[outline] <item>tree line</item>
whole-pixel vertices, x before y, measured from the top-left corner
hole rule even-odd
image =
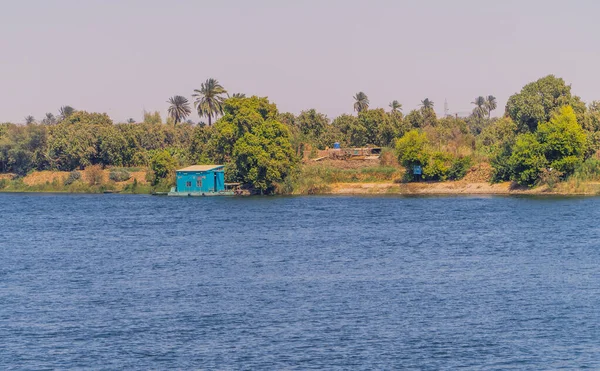
[[[402,104],[393,99],[387,108],[371,108],[367,93],[359,92],[352,97],[355,114],[343,114],[331,120],[324,114],[310,108],[298,114],[279,112],[275,104],[266,99],[239,93],[230,95],[216,79],[208,79],[192,93],[193,109],[208,122],[195,124],[188,119],[192,112],[192,105],[186,97],[178,94],[169,98],[166,123],[158,112],[146,112],[141,123],[131,119],[123,123],[114,123],[108,115],[77,110],[69,106],[60,107],[57,117],[49,112],[39,124],[32,116],[26,117],[25,124],[0,123],[0,171],[24,175],[33,170],[55,170],[70,171],[92,165],[134,167],[148,167],[153,175],[153,184],[166,187],[171,181],[175,167],[198,163],[220,163],[228,165],[226,175],[229,181],[239,181],[263,192],[273,192],[279,182],[298,169],[304,153],[330,147],[337,141],[344,147],[377,146],[395,148],[398,161],[407,168],[406,180],[411,180],[411,169],[417,165],[422,168],[424,177],[431,180],[460,179],[472,163],[489,163],[493,168],[495,181],[509,180],[526,185],[534,185],[542,179],[566,177],[598,150],[598,132],[600,128],[600,102],[585,104],[562,79],[550,75],[529,84],[509,98],[503,118],[494,118],[490,115],[497,107],[497,99],[491,95],[480,95],[473,100],[473,113],[465,118],[436,116],[434,102],[427,98],[423,99],[419,107],[404,115]]]

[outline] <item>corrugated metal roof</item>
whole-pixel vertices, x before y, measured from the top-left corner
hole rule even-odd
[[[180,172],[184,172],[203,171],[208,171],[224,167],[224,165],[193,165],[185,168],[179,169],[175,171]]]

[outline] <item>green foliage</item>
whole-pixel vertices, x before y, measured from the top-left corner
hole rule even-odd
[[[548,162],[544,155],[542,143],[541,145],[535,135],[530,132],[525,134],[521,134],[517,137],[510,156],[508,159],[508,166],[510,170],[510,179],[521,185],[533,185],[537,179],[541,170],[547,167]]]
[[[427,152],[427,148],[428,140],[426,135],[416,130],[412,130],[396,141],[396,152],[400,163],[407,168],[412,168],[414,164],[422,166],[427,163],[429,156]]]
[[[199,117],[208,117],[208,125],[212,126],[212,119],[218,115],[223,114],[223,106],[225,99],[224,94],[228,93],[219,83],[216,79],[210,78],[201,84],[201,89],[195,89],[193,96],[195,98],[194,105],[197,110]],[[237,96],[232,99],[242,99]]]
[[[505,143],[513,141],[517,133],[518,127],[510,118],[506,117],[493,121],[490,125],[485,128],[477,138],[477,148],[484,153],[488,155],[491,155],[498,152]]]
[[[416,130],[412,130],[396,141],[396,152],[398,157],[398,161],[407,169],[405,174],[406,180],[413,180],[414,177],[412,172],[413,166],[426,166],[429,160],[429,153],[427,148],[428,142],[427,135]]]
[[[276,106],[272,104],[265,98],[252,97],[250,98],[232,98],[225,101],[223,117],[215,124],[215,131],[210,141],[211,151],[215,157],[219,157],[225,162],[230,164],[229,175],[230,179],[238,180],[263,193],[272,193],[275,189],[275,183],[283,181],[296,165],[297,160],[291,145],[289,128],[277,120],[278,114]]]
[[[170,98],[167,103],[171,104],[170,105],[168,111],[169,117],[173,120],[174,126],[181,122],[185,120],[191,113],[191,111],[188,99],[182,96],[177,95]]]
[[[450,168],[452,158],[449,154],[442,152],[435,152],[430,155],[426,164],[423,168],[423,176],[425,180],[443,181],[447,179]]]
[[[152,185],[156,185],[163,179],[165,179],[172,175],[176,168],[176,162],[170,153],[166,150],[162,150],[157,152],[150,160],[150,168],[154,175],[154,179],[151,180]]]
[[[507,107],[507,113],[518,126],[520,131],[525,132],[536,132],[538,124],[549,121],[553,113],[563,106],[570,105],[578,117],[578,121],[583,122],[586,107],[580,98],[571,94],[571,87],[565,84],[563,78],[557,78],[553,75],[549,75],[545,77],[524,86],[520,93],[515,94],[508,99]]]
[[[143,122],[146,124],[157,125],[162,124],[162,119],[159,111],[152,112],[148,112],[144,111],[143,116]]]
[[[571,174],[579,163],[583,161],[584,154],[586,149],[587,141],[586,134],[578,123],[574,111],[570,106],[566,106],[553,116],[550,122],[539,124],[537,133],[538,139],[542,144],[545,156],[551,167],[565,174]]]
[[[447,178],[451,180],[459,180],[465,177],[473,162],[471,156],[461,157],[455,158],[452,162],[447,174]]]
[[[131,175],[127,170],[123,169],[111,169],[110,173],[109,174],[109,179],[115,182],[121,182],[129,180],[131,177]]]

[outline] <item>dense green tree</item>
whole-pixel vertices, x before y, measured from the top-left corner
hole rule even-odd
[[[264,98],[253,97],[247,98],[232,98],[227,100],[224,105],[224,116],[215,124],[215,131],[210,141],[214,156],[230,164],[229,175],[230,179],[241,181],[259,191],[269,193],[274,191],[275,184],[284,180],[298,162],[291,144],[289,128],[277,120],[279,115],[276,106]]]
[[[375,145],[388,145],[392,143],[396,135],[396,131],[391,122],[390,118],[382,108],[374,109],[362,111],[358,115],[358,121],[365,129],[365,138],[366,144]]]
[[[144,111],[143,116],[143,121],[145,124],[149,124],[156,125],[162,124],[162,119],[159,111],[152,112],[148,112]]]
[[[346,114],[342,114],[335,119],[332,123],[334,127],[338,128],[343,135],[343,139],[339,142],[345,146],[356,147],[364,147],[367,143],[367,131],[365,127],[360,123],[357,117],[350,115]]]
[[[166,150],[163,150],[158,152],[151,158],[150,163],[150,168],[154,174],[154,178],[152,184],[157,185],[161,179],[164,179],[172,175],[176,168],[177,164],[170,152]]]
[[[396,153],[398,157],[398,161],[406,168],[406,175],[409,180],[412,180],[412,170],[414,166],[419,166],[423,167],[426,166],[429,160],[429,154],[427,147],[429,142],[425,133],[422,133],[417,130],[412,130],[408,132],[401,138],[396,141]]]
[[[218,115],[223,115],[223,106],[225,99],[224,95],[228,93],[219,83],[216,79],[210,78],[201,84],[201,89],[195,89],[194,92],[193,97],[195,97],[194,105],[200,117],[208,117],[208,126],[212,126],[212,119]]]
[[[352,98],[355,100],[354,107],[354,111],[355,111],[359,113],[363,111],[368,109],[370,103],[367,95],[363,92],[359,92]]]
[[[552,119],[547,123],[542,123],[538,126],[537,137],[542,146],[546,158],[551,168],[555,169],[565,174],[571,174],[577,165],[583,162],[584,157],[586,150],[587,140],[585,132],[578,123],[573,107],[565,106],[553,115]]]
[[[576,96],[572,95],[571,90],[571,86],[565,84],[563,78],[557,78],[553,75],[549,75],[534,82],[525,85],[519,93],[515,94],[508,99],[507,107],[507,112],[522,132],[535,132],[539,124],[550,120],[552,114],[562,107],[568,105],[572,106],[579,122],[583,122],[586,108],[584,103]]]
[[[182,96],[177,95],[170,98],[167,103],[171,104],[168,109],[168,114],[172,119],[175,125],[183,121],[190,115],[191,111],[188,99]]]
[[[422,113],[421,110],[413,110],[409,112],[409,113],[404,119],[408,124],[410,127],[415,128],[420,128],[424,126],[424,118]]]
[[[319,138],[326,129],[329,124],[329,120],[326,115],[318,112],[314,108],[309,110],[303,111],[295,118],[294,123],[305,136],[311,136],[315,138]]]

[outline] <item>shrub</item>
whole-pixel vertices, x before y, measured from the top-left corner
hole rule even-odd
[[[459,180],[463,178],[466,174],[472,164],[472,160],[470,156],[459,158],[455,158],[449,170],[448,175],[448,179],[453,180]]]
[[[99,165],[94,165],[87,168],[86,169],[86,176],[88,183],[90,186],[101,185],[103,182],[103,174],[102,167]]]
[[[76,181],[80,179],[81,179],[81,173],[78,171],[71,171],[66,179],[65,178],[64,185],[67,186],[68,186],[72,184]]]
[[[115,182],[121,182],[129,180],[131,176],[129,172],[127,170],[123,169],[114,169],[110,171],[109,175],[109,179]]]
[[[436,180],[443,181],[447,179],[448,174],[450,167],[448,165],[451,159],[451,156],[445,153],[441,152],[436,152],[431,155],[430,159],[427,164],[423,169],[423,175],[425,179],[430,180]]]

